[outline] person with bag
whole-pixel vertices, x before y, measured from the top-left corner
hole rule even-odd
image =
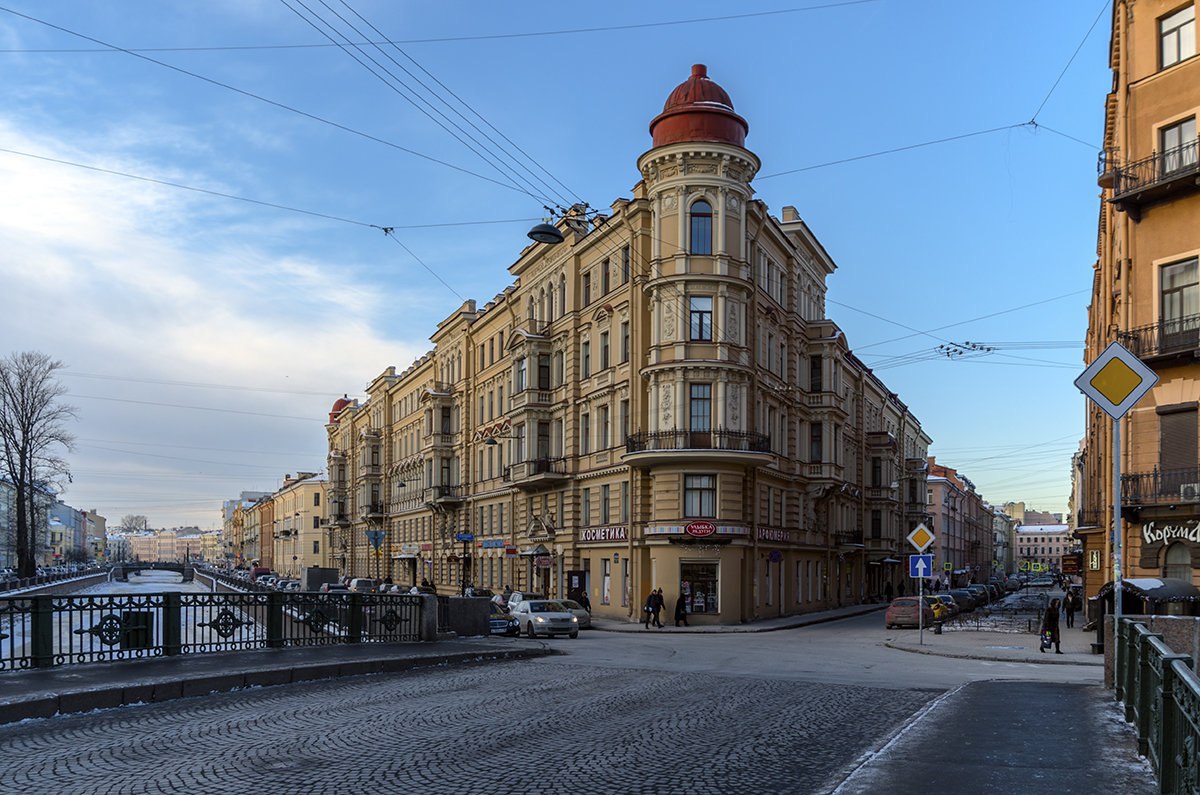
[[[687,595],[681,593],[677,599],[675,607],[675,626],[679,628],[681,621],[683,626],[690,626],[687,619]]]
[[[1053,599],[1045,612],[1041,626],[1041,641],[1038,650],[1043,653],[1053,645],[1057,654],[1063,654],[1060,647],[1059,613],[1061,607],[1059,599]]]
[[[651,593],[651,600],[652,619],[655,627],[660,629],[664,626],[661,622],[660,615],[665,606],[665,600],[662,593],[662,589],[659,588]]]
[[[652,588],[644,603],[643,610],[643,618],[644,628],[649,629],[650,623],[654,609],[654,605],[656,602],[656,592]]]

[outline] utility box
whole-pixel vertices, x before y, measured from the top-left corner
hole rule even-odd
[[[339,580],[338,569],[334,568],[318,567],[308,567],[303,570],[302,583],[302,591],[311,592],[319,591],[321,585],[328,583],[337,583]]]

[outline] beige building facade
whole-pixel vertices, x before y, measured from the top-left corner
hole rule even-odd
[[[324,540],[326,480],[313,473],[300,473],[295,476],[285,475],[284,485],[270,497],[272,552],[270,566],[273,570],[290,578],[300,578],[305,568],[325,565],[327,557]],[[264,500],[261,504],[265,506],[268,501]]]
[[[1114,82],[1105,104],[1104,153],[1098,172],[1102,195],[1085,358],[1089,362],[1117,340],[1156,372],[1160,381],[1121,421],[1121,482],[1123,569],[1125,577],[1178,577],[1195,582],[1200,562],[1200,473],[1197,412],[1200,391],[1200,162],[1196,123],[1200,110],[1200,59],[1196,58],[1195,3],[1175,0],[1116,0],[1113,5],[1110,63]],[[1093,594],[1113,577],[1113,549],[1110,543],[1113,501],[1112,419],[1089,404],[1087,432],[1077,462],[1076,535],[1082,540],[1086,594]]]
[[[515,283],[481,307],[469,300],[437,326],[431,351],[401,373],[389,367],[369,384],[367,401],[338,400],[329,416],[328,550],[330,562],[349,575],[375,575],[368,532],[383,531],[383,573],[401,583],[432,581],[443,592],[460,592],[468,584],[499,590],[506,585],[565,598],[586,590],[596,615],[637,619],[649,589],[662,587],[670,613],[678,601],[698,623],[737,623],[868,600],[900,576],[905,534],[924,518],[927,436],[907,406],[852,354],[844,335],[825,314],[826,280],[837,266],[793,207],[776,219],[753,195],[751,182],[761,163],[743,144],[748,127],[726,94],[698,65],[650,125],[654,146],[636,161],[641,177],[629,199],[619,199],[602,215],[577,206],[555,224],[564,242],[528,245],[509,269]]]

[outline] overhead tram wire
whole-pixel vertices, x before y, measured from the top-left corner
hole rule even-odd
[[[512,163],[512,168],[505,164],[506,169],[516,172],[520,171],[524,173],[526,182],[530,187],[536,187],[533,183],[537,183],[550,194],[554,194],[558,200],[568,205],[573,202],[530,169],[515,156],[479,127],[423,80],[394,58],[380,45],[371,45],[385,58],[401,70],[427,93],[439,102],[486,140],[486,142],[464,129],[427,100],[421,98],[430,108],[477,144],[494,155],[505,158]],[[477,116],[482,119],[478,113],[409,55],[396,46],[396,51],[400,53],[452,95],[460,103]],[[336,10],[325,0],[317,0],[326,8],[354,31],[361,36],[363,32]],[[378,29],[344,0],[340,0],[344,7],[377,34],[384,35]],[[420,96],[412,86],[405,84],[415,95]],[[304,0],[294,0],[302,5]],[[404,82],[388,70],[400,82]],[[343,36],[348,42],[350,37]]]
[[[446,85],[394,41],[389,41],[389,45],[430,78],[449,95],[502,138],[515,150],[568,193],[573,195],[577,201],[582,202],[582,198],[556,177],[537,160],[490,122],[469,103]],[[345,0],[339,0],[342,4],[380,36],[384,35],[381,30],[366,19]],[[495,142],[488,134],[480,130],[489,140]],[[442,100],[449,108],[453,109],[452,105]],[[459,114],[461,118],[470,123],[466,118]],[[437,96],[436,92],[430,90],[433,94]],[[480,129],[472,123],[475,129]]]
[[[100,45],[114,51],[124,53],[153,64],[252,99],[391,148],[511,190],[523,193],[528,192],[514,186],[468,169],[406,147],[326,118],[232,85],[101,40],[0,5],[0,11]]]
[[[344,53],[354,60],[391,90],[440,127],[494,170],[514,188],[543,203],[550,201],[545,195],[533,192],[537,189],[528,180],[517,175],[510,167],[496,159],[494,153],[480,151],[478,142],[473,139],[469,142],[463,136],[470,138],[469,134],[434,108],[429,102],[373,57],[356,47],[363,57],[361,58],[350,49],[351,45],[339,44],[335,38],[318,24],[295,8],[290,2],[295,2],[333,33],[349,42],[350,38],[317,14],[301,0],[279,0],[282,4],[319,33],[340,47]],[[432,113],[438,113],[445,121],[437,119]],[[427,110],[419,102],[425,103],[431,109]],[[363,59],[369,60],[375,68],[368,65]],[[446,125],[453,125],[458,132]]]
[[[491,34],[368,42],[361,44],[422,44],[510,39],[620,31],[730,21],[741,19],[791,14],[869,4],[880,0],[844,0],[840,2],[825,3],[816,5],[729,15],[645,23],[501,34]],[[259,50],[320,49],[335,46],[330,44],[312,43],[308,44],[198,46],[188,47],[157,47],[129,48],[133,52],[193,52]],[[0,53],[22,53],[35,54],[112,52],[112,49],[57,49],[3,48]]]
[[[1104,0],[1096,17],[1054,82],[1030,119],[1030,124],[1036,124],[1038,117],[1048,102],[1072,64],[1098,24],[1111,0]]]

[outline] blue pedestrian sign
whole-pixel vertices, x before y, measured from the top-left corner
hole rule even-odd
[[[918,578],[923,579],[932,576],[933,571],[932,554],[918,554],[909,556],[909,576],[912,578]]]
[[[455,540],[461,542],[470,542],[474,541],[474,535],[471,533],[457,533],[455,536]]]
[[[366,533],[367,539],[375,550],[379,550],[381,544],[385,535],[385,531],[381,530],[368,530]]]

